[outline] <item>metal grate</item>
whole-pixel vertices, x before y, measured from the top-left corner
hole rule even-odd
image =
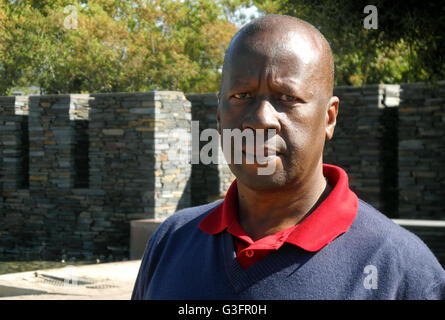
[[[95,280],[87,278],[78,277],[68,278],[64,278],[35,272],[34,275],[36,279],[34,280],[37,282],[59,287],[63,287],[72,285],[73,286],[84,286],[89,289],[99,289],[118,288],[119,286],[112,283],[112,282],[105,280]]]

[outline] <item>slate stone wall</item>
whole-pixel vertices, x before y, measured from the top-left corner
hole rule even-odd
[[[191,105],[181,92],[153,92],[149,93],[123,93],[109,94],[29,96],[29,115],[21,98],[0,97],[1,167],[0,260],[31,259],[59,259],[70,257],[89,260],[98,258],[110,260],[128,258],[130,221],[142,218],[164,218],[181,208],[190,206]],[[24,158],[29,159],[28,180],[24,171]],[[29,187],[22,181],[29,180]],[[25,142],[29,137],[29,147]]]
[[[18,99],[16,108],[16,97],[0,97],[0,152],[1,156],[0,163],[0,233],[1,244],[0,255],[1,257],[3,248],[11,248],[16,242],[21,240],[15,236],[21,233],[24,219],[22,208],[23,202],[22,198],[30,199],[28,190],[19,188],[28,187],[27,156],[29,151],[28,128],[27,116],[28,112],[27,103],[26,99]]]
[[[445,171],[443,167],[445,156],[445,82],[439,82],[438,87],[431,87],[421,83],[414,83],[401,85],[401,102],[399,107],[398,146],[399,168],[398,172],[399,194],[399,214],[406,218],[445,219]]]
[[[204,204],[219,199],[224,198],[226,192],[235,178],[235,177],[228,167],[221,149],[220,141],[218,138],[217,163],[204,164],[201,162],[197,164],[192,164],[192,183],[191,187],[192,203],[193,206]],[[211,140],[200,139],[203,130],[208,129],[217,129],[217,99],[216,94],[190,94],[186,96],[192,105],[192,120],[197,122],[199,126],[199,133],[198,137],[192,137],[199,141],[199,150]]]
[[[56,95],[21,97],[0,97],[0,260],[34,259],[60,259],[64,257],[75,257],[79,259],[120,259],[128,257],[130,221],[137,219],[162,219],[183,208],[223,198],[234,177],[225,162],[221,149],[217,149],[218,164],[191,164],[193,141],[201,148],[209,141],[200,141],[200,134],[207,128],[216,129],[217,97],[213,94],[192,94],[185,96],[180,92],[163,92],[74,95]],[[445,151],[445,82],[441,82],[436,88],[424,84],[390,85],[369,85],[362,87],[336,87],[335,92],[341,100],[334,138],[326,143],[324,161],[341,166],[348,172],[351,188],[364,200],[370,203],[392,218],[408,218],[445,220],[445,171],[441,169]],[[192,131],[192,120],[199,121],[197,136]]]
[[[338,96],[340,100],[337,122],[333,138],[325,143],[324,162],[337,165],[345,169],[350,179],[350,185],[360,198],[369,203],[390,217],[394,218],[398,217],[397,204],[393,199],[397,199],[397,129],[397,106],[399,102],[399,86],[379,84],[381,85],[368,85],[361,87],[352,87],[342,86],[334,88],[334,95]]]
[[[27,105],[27,99],[22,98],[17,100],[17,108],[15,102],[15,97],[0,97],[0,113],[2,116],[0,119],[0,152],[2,156],[0,161],[1,165],[0,177],[2,177],[0,181],[0,190],[7,192],[13,191],[27,184],[27,176],[23,173],[28,171],[26,160],[28,149],[27,119],[26,116],[28,114]]]
[[[333,139],[326,142],[324,156],[324,162],[340,166],[346,170],[350,179],[350,186],[356,192],[358,196],[376,207],[380,207],[380,186],[379,177],[381,176],[382,166],[379,160],[380,147],[379,142],[382,132],[381,124],[379,118],[381,110],[378,108],[379,98],[379,85],[374,86],[358,87],[339,87],[335,88],[334,95],[338,96],[340,100],[338,117]]]

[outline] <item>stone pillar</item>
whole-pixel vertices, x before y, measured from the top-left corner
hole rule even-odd
[[[28,117],[27,96],[18,96],[16,97],[0,97],[0,256],[4,257],[8,259],[18,253],[17,245],[25,242],[23,239],[23,226],[27,221],[26,211],[26,207],[29,196],[27,188],[28,184],[28,134],[27,130],[28,124]]]
[[[218,138],[218,163],[214,164],[204,164],[200,163],[192,165],[192,203],[194,206],[204,204],[224,197],[230,185],[234,181],[235,177],[229,168],[224,157],[220,144],[220,140]],[[217,106],[218,102],[215,94],[189,94],[186,98],[192,102],[192,117],[193,121],[199,121],[199,137],[204,129],[217,129]],[[192,141],[199,145],[199,150],[209,142],[203,141]]]
[[[445,211],[445,171],[443,167],[443,159],[445,159],[445,81],[440,81],[436,87],[421,83],[401,84],[401,104],[399,110],[400,117],[398,130],[399,142],[398,146],[399,188],[399,209],[401,218],[410,219],[442,219]]]
[[[115,219],[161,218],[174,213],[178,206],[190,206],[190,191],[187,187],[190,174],[191,139],[190,104],[181,92],[150,92],[144,93],[100,94],[92,95],[89,130],[90,144],[90,177],[89,182],[91,191],[104,195],[103,204],[103,212],[114,212]]]
[[[109,93],[105,94],[90,94],[90,121],[88,126],[89,146],[89,188],[88,192],[89,208],[82,218],[90,220],[89,231],[94,234],[93,245],[96,251],[101,253],[112,252],[113,256],[119,255],[128,250],[129,226],[129,220],[141,217],[148,217],[150,213],[144,213],[144,205],[149,206],[151,199],[148,195],[144,196],[146,192],[153,191],[153,174],[154,160],[144,156],[145,145],[143,140],[147,138],[147,143],[151,146],[153,142],[153,132],[144,132],[145,138],[137,129],[136,125],[147,119],[152,120],[153,110],[147,107],[145,100],[153,101],[153,94],[133,93]],[[131,112],[137,109],[147,113],[142,113]],[[151,205],[155,206],[152,200]]]
[[[13,97],[0,97],[0,151],[2,163],[0,175],[1,179],[1,184],[4,192],[9,193],[26,186],[26,165],[24,162],[26,155],[26,147],[27,134],[26,130],[27,122],[26,97],[17,98]],[[16,100],[20,101],[16,111]]]
[[[70,95],[47,95],[43,96],[30,96],[29,101],[29,106],[30,110],[29,115],[30,149],[29,155],[30,161],[30,190],[35,191],[39,190],[46,193],[50,198],[55,197],[66,190],[73,187],[73,157],[74,131],[69,112],[71,100]]]
[[[192,145],[191,134],[191,104],[186,98],[182,92],[165,91],[155,92],[153,106],[155,113],[154,121],[152,125],[154,132],[155,170],[154,174],[155,178],[155,191],[154,195],[155,201],[154,218],[164,218],[170,215],[179,209],[190,207],[191,203],[191,149]]]
[[[136,243],[130,241],[130,252],[139,252],[136,258],[140,258],[141,251],[150,235],[145,230],[154,230],[155,228],[137,228],[140,224],[156,226],[168,216],[180,209],[191,205],[190,197],[191,153],[191,105],[182,92],[170,92],[161,92],[105,94],[92,95],[88,133],[90,138],[89,165],[90,177],[89,181],[90,209],[92,222],[91,231],[98,235],[94,239],[95,247],[99,249],[104,247],[114,255],[127,252],[130,229],[129,221],[136,228],[131,231],[131,239],[139,239]]]
[[[11,191],[16,189],[18,180],[17,173],[15,169],[16,161],[12,162],[4,161],[17,153],[17,148],[19,144],[19,140],[16,133],[15,116],[15,97],[0,97],[0,177],[0,217],[1,221],[5,221],[4,208],[4,197],[8,195]],[[0,229],[0,231],[3,231],[3,225]],[[4,223],[0,223],[1,226]]]

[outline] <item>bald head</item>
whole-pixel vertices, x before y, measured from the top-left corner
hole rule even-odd
[[[294,17],[281,15],[268,15],[253,21],[242,28],[236,33],[228,47],[224,60],[223,71],[223,78],[227,69],[233,58],[241,52],[245,54],[250,52],[255,53],[261,52],[266,55],[273,56],[279,56],[283,59],[290,51],[299,53],[302,66],[313,68],[313,72],[319,83],[323,83],[328,95],[332,95],[334,80],[334,62],[332,52],[329,44],[323,35],[312,25],[300,19]]]

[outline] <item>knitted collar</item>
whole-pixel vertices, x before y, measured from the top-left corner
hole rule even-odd
[[[358,199],[355,193],[349,189],[348,177],[345,171],[339,167],[333,165],[323,164],[323,175],[327,178],[328,182],[333,188],[327,198],[308,216],[300,223],[293,228],[291,232],[286,234],[285,242],[295,245],[307,251],[314,252],[319,250],[328,244],[337,237],[348,230],[354,219],[357,213],[358,205]],[[210,212],[199,224],[199,228],[203,231],[209,234],[218,234],[230,227],[233,223],[233,219],[237,219],[238,196],[237,191],[237,183],[235,178],[227,192],[224,201]]]

